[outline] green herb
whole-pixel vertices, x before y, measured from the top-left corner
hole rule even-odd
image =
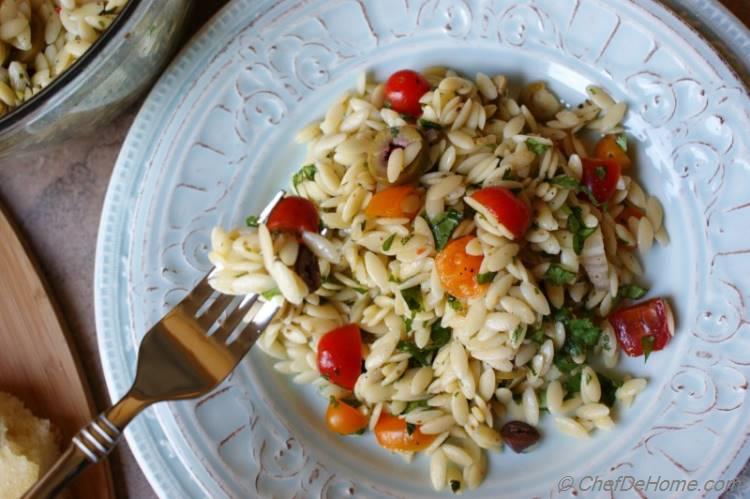
[[[392,138],[396,138],[399,134],[399,128],[397,127],[390,127],[390,133],[392,137]]]
[[[619,288],[617,297],[625,299],[636,300],[642,298],[648,291],[647,289],[640,287],[636,285],[628,284],[630,285],[624,285]]]
[[[561,372],[565,373],[569,373],[580,366],[572,360],[573,359],[568,355],[564,355],[556,354],[554,359],[554,363]]]
[[[320,220],[319,221],[319,231],[322,232],[328,228],[326,224],[324,223],[322,219]]]
[[[432,324],[431,329],[431,341],[429,347],[434,350],[437,350],[441,348],[449,342],[452,336],[452,329],[448,327],[442,327],[439,320],[437,320]]]
[[[548,150],[550,146],[532,138],[526,139],[526,144],[529,150],[530,150],[535,154],[540,156],[544,154]]]
[[[413,236],[413,234],[408,234],[410,235],[404,236],[400,239],[402,245],[405,245]]]
[[[581,319],[572,319],[567,322],[566,326],[566,330],[569,340],[575,344],[582,353],[586,351],[587,348],[595,346],[598,342],[601,334],[601,329],[594,325],[590,319],[585,318]]]
[[[440,130],[444,127],[438,123],[429,120],[423,119],[419,119],[419,125],[424,129],[431,129]]]
[[[646,362],[648,358],[654,349],[655,340],[655,336],[647,336],[641,336],[641,345],[644,357],[644,362]]]
[[[341,399],[340,402],[345,403],[345,404],[351,406],[349,407],[357,408],[361,406],[363,402],[361,402],[355,398],[348,398],[344,399]]]
[[[594,171],[595,175],[600,179],[602,179],[606,177],[607,173],[607,171],[605,167],[601,166],[597,166]]]
[[[580,392],[581,382],[581,374],[579,371],[578,373],[569,375],[565,381],[563,382],[563,386],[567,393],[571,394],[575,393]]]
[[[413,323],[415,316],[413,313],[411,317],[402,317],[402,321],[403,321],[405,327],[405,331],[408,332],[412,330],[413,324]]]
[[[292,180],[293,186],[296,191],[299,184],[305,181],[309,181],[314,180],[315,176],[317,170],[315,164],[308,164],[301,167],[299,171],[293,175]]]
[[[530,330],[527,330],[527,334],[526,336],[534,342],[538,344],[542,344],[545,340],[544,328],[541,326],[538,327],[535,327]]]
[[[260,294],[267,300],[269,300],[276,296],[280,295],[281,293],[279,289],[277,288],[273,288],[271,289],[266,291]]]
[[[525,331],[523,326],[519,326],[513,330],[510,337],[511,343],[515,344],[519,344]]]
[[[402,282],[392,274],[389,274],[388,281],[390,282],[397,283],[397,284]]]
[[[458,480],[450,480],[449,484],[450,484],[451,491],[455,493],[459,491],[461,488],[461,482]]]
[[[449,305],[453,310],[460,311],[463,309],[463,305],[459,299],[452,295],[448,295],[447,300]]]
[[[425,408],[429,406],[428,405],[427,400],[419,400],[415,401],[410,401],[406,406],[402,414],[405,414],[421,408]]]
[[[408,353],[417,364],[421,366],[427,366],[431,365],[431,351],[419,348],[412,341],[402,340],[397,345],[396,350],[400,352]]]
[[[564,325],[568,321],[574,317],[569,309],[563,307],[563,308],[555,310],[552,315],[553,319],[558,322],[562,322]]]
[[[590,228],[585,226],[582,219],[582,211],[580,207],[576,206],[571,207],[571,214],[569,215],[567,220],[568,228],[573,234],[573,248],[576,254],[580,254],[582,250],[586,238],[590,236],[597,228]]]
[[[247,227],[258,227],[259,223],[259,219],[257,216],[251,215],[246,218],[245,222]]]
[[[591,87],[587,88],[587,90],[590,94],[595,95],[597,92],[596,88],[594,87]]]
[[[450,239],[453,232],[460,223],[463,217],[463,215],[458,211],[454,209],[449,209],[448,211],[441,214],[432,221],[428,220],[435,242],[436,249],[439,251],[444,248]]]
[[[601,402],[610,407],[614,405],[616,397],[615,398],[616,391],[622,384],[622,382],[612,379],[600,373],[597,373],[601,388]]]
[[[486,284],[492,282],[492,281],[497,274],[497,272],[484,272],[486,273],[481,273],[476,275],[476,280],[478,284]]]
[[[416,425],[412,423],[408,423],[407,421],[406,426],[406,430],[408,435],[411,436],[414,432],[416,429]]]
[[[543,279],[554,285],[564,285],[573,283],[576,278],[576,273],[566,269],[559,264],[554,263],[553,262],[544,274]]]
[[[519,177],[513,172],[511,168],[509,168],[503,173],[502,180],[506,180],[513,181],[519,180]]]
[[[421,287],[418,285],[410,288],[402,289],[401,294],[410,310],[414,312],[422,311],[422,296]]]
[[[570,176],[566,175],[559,175],[549,180],[550,184],[556,185],[566,189],[577,190],[581,185],[579,181]]]
[[[352,289],[356,292],[362,294],[366,294],[368,291],[368,289],[364,287],[353,287]]]
[[[618,146],[624,151],[627,152],[628,148],[628,143],[626,135],[622,134],[621,134],[616,137],[615,141]]]
[[[396,234],[394,233],[389,236],[384,242],[382,246],[382,250],[384,251],[388,251],[391,249],[393,241],[394,241]]]

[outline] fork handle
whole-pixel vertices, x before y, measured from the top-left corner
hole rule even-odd
[[[88,424],[75,435],[70,444],[50,470],[24,495],[22,499],[48,499],[57,496],[67,485],[74,478],[90,465],[100,462],[114,449],[128,423],[148,405],[130,392],[113,406]]]

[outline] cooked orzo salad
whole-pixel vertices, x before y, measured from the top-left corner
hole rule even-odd
[[[83,55],[114,20],[128,0],[1,0],[0,5],[0,72],[0,116],[23,103],[48,85]]]
[[[667,244],[661,205],[638,185],[621,121],[627,111],[601,88],[587,87],[588,100],[569,109],[541,82],[529,84],[513,97],[504,76],[477,74],[473,80],[443,68],[397,71],[384,84],[361,78],[355,90],[340,97],[321,120],[302,129],[297,141],[307,143],[307,159],[291,181],[295,193],[279,201],[265,224],[250,216],[245,228],[213,230],[210,260],[216,267],[212,284],[217,290],[232,294],[260,293],[284,306],[258,343],[276,362],[276,370],[293,375],[296,383],[314,383],[330,402],[325,417],[331,432],[347,435],[372,431],[381,446],[409,458],[420,451],[429,455],[432,486],[457,492],[480,485],[487,468],[486,451],[499,452],[504,443],[515,452],[524,452],[541,438],[537,428],[541,417],[552,417],[561,432],[580,438],[615,426],[619,412],[646,386],[646,380],[616,373],[619,351],[643,357],[664,347],[675,331],[669,303],[662,298],[631,304],[645,296],[638,254],[648,251],[654,240]],[[599,135],[591,149],[583,138]]]

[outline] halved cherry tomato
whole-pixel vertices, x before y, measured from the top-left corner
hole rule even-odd
[[[628,356],[638,356],[663,349],[674,333],[674,321],[671,309],[667,301],[661,298],[657,298],[635,305],[617,310],[609,316],[609,321],[613,328],[620,347]]]
[[[290,196],[282,199],[273,209],[268,220],[267,226],[270,231],[278,231],[299,232],[303,231],[318,232],[319,228],[319,219],[316,207],[312,202],[307,199],[297,196]]]
[[[367,216],[372,217],[395,218],[407,218],[412,219],[419,213],[421,206],[421,201],[419,192],[415,187],[407,185],[401,185],[388,188],[376,193],[372,198],[365,211]]]
[[[429,82],[420,74],[412,70],[399,70],[391,75],[388,79],[385,86],[385,95],[391,106],[394,111],[416,117],[421,116],[422,110],[419,100],[431,88]]]
[[[375,433],[378,443],[384,448],[395,451],[421,451],[427,448],[433,442],[436,437],[435,435],[426,435],[421,432],[418,426],[414,425],[410,434],[406,421],[396,416],[391,415],[384,412],[381,415],[375,427]]]
[[[615,135],[607,135],[600,140],[595,144],[594,156],[598,158],[615,160],[619,164],[622,169],[626,169],[630,167],[632,163],[626,151],[617,143],[617,139]]]
[[[362,362],[362,345],[360,329],[356,324],[349,324],[330,331],[321,338],[318,344],[318,366],[320,374],[328,378],[331,382],[348,390],[352,390],[361,372]]]
[[[435,257],[435,263],[440,280],[445,290],[454,297],[462,299],[475,297],[483,293],[487,287],[487,284],[478,284],[477,277],[484,257],[477,255],[469,255],[466,251],[466,245],[473,240],[475,236],[464,236],[464,237],[450,241],[440,253]]]
[[[531,209],[525,202],[517,197],[507,188],[496,186],[492,186],[478,190],[472,194],[472,198],[479,202],[491,212],[501,224],[513,234],[514,238],[518,239],[523,236],[530,224],[531,218]]]
[[[332,431],[344,435],[355,433],[364,429],[368,424],[368,419],[364,414],[354,407],[341,400],[331,400],[326,411],[326,421],[327,427]]]
[[[632,217],[639,219],[646,215],[642,210],[636,207],[632,206],[626,206],[618,215],[616,218],[616,222],[625,225],[627,228],[628,220]]]
[[[598,203],[604,203],[608,201],[615,191],[620,177],[620,166],[618,162],[614,160],[595,158],[584,158],[583,163],[582,182],[589,190]]]

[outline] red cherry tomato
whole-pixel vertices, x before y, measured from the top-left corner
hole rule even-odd
[[[620,166],[618,162],[610,159],[584,158],[583,163],[582,182],[589,190],[598,203],[603,203],[607,202],[616,190],[616,186],[620,177]]]
[[[473,193],[472,198],[482,204],[488,211],[492,213],[501,224],[512,233],[515,239],[521,238],[528,228],[531,220],[531,209],[525,202],[517,197],[507,188],[495,186],[491,186],[479,190]]]
[[[421,116],[422,110],[419,100],[422,96],[430,90],[430,84],[422,75],[412,70],[401,70],[392,74],[386,82],[385,92],[386,99],[390,102],[391,107],[394,111],[416,117]]]
[[[303,231],[318,232],[319,226],[319,218],[315,205],[307,199],[297,196],[290,196],[282,199],[273,209],[268,220],[267,226],[270,231],[278,231],[299,232]]]
[[[671,309],[668,303],[662,297],[617,310],[609,316],[609,321],[613,328],[620,347],[629,356],[637,356],[654,351],[658,351],[664,348],[673,335],[674,321]]]
[[[352,390],[361,372],[362,354],[362,345],[360,329],[356,324],[349,324],[327,332],[320,340],[318,344],[318,364],[319,372],[333,383],[346,389]]]

